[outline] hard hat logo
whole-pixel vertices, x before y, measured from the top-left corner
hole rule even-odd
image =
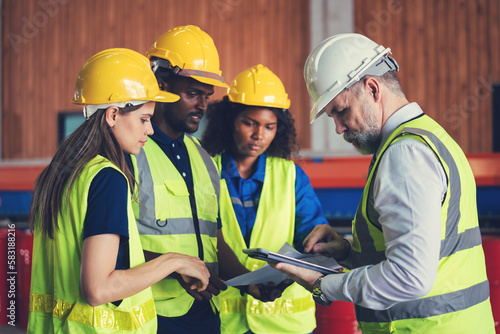
[[[227,84],[224,82],[220,68],[219,55],[212,38],[197,26],[189,25],[172,28],[157,39],[146,55],[150,60],[152,56],[169,62],[160,62],[155,65],[161,67],[173,70],[175,74],[191,77],[203,83],[228,88]]]
[[[361,34],[340,34],[331,37],[325,40],[311,52],[306,62],[304,70],[304,78],[310,95],[314,103],[311,113],[310,119],[311,123],[321,115],[324,111],[325,106],[339,94],[362,78],[367,75],[374,76],[379,76],[389,71],[397,71],[399,68],[395,60],[388,56],[390,53],[390,49],[377,44]]]

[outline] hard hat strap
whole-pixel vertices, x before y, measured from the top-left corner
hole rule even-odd
[[[111,106],[115,106],[119,108],[124,108],[130,106],[135,106],[147,103],[149,101],[137,100],[133,100],[131,101],[119,102],[115,102],[107,104],[89,105],[85,105],[83,109],[84,118],[89,119],[97,110],[102,109],[106,109]]]
[[[399,71],[399,66],[394,58],[390,56],[386,55],[381,58],[363,71],[356,75],[356,79],[351,81],[344,89],[348,88],[365,76],[380,76],[390,71]]]
[[[395,59],[387,55],[371,66],[367,69],[363,75],[380,76],[384,74],[389,71],[397,71],[399,70],[399,66],[395,60]]]
[[[165,59],[155,57],[150,60],[153,64],[152,69],[153,73],[157,74],[159,71],[164,70],[171,70],[174,74],[178,74],[181,70],[181,68],[177,66],[172,66],[170,61]]]
[[[204,71],[189,69],[182,69],[178,74],[182,76],[190,77],[193,76],[197,76],[209,78],[224,82],[222,76],[218,75],[219,74]]]
[[[376,62],[366,69],[358,74],[357,74],[355,78],[345,86],[344,90],[349,88],[365,76],[369,75],[378,77],[390,71],[399,71],[399,66],[395,59],[390,56],[386,55],[386,56],[381,58]]]
[[[214,79],[219,81],[224,82],[223,77],[215,73],[210,72],[191,69],[181,69],[180,67],[171,65],[171,62],[165,59],[155,57],[151,60],[153,64],[152,71],[156,74],[160,74],[158,73],[165,69],[171,70],[174,74],[183,76],[187,77],[196,76]]]

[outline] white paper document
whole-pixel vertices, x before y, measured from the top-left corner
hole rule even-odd
[[[238,276],[225,282],[229,286],[238,286],[254,284],[267,284],[268,282],[272,282],[276,285],[288,277],[287,275],[278,270],[273,268],[266,263],[265,266],[252,272]],[[338,269],[342,268],[335,259],[318,254],[302,254],[292,247],[289,243],[285,243],[277,253],[290,257],[332,269]]]

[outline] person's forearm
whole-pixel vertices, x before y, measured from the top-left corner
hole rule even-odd
[[[115,270],[109,275],[105,281],[91,289],[85,298],[91,306],[95,306],[126,298],[138,293],[164,278],[181,267],[180,260],[176,259],[172,254],[165,254],[157,257],[139,266],[125,270]]]
[[[222,279],[227,280],[235,277],[250,272],[247,268],[241,264],[234,252],[224,240],[221,230],[217,231],[218,245],[218,251],[217,256],[219,264],[219,275]]]
[[[217,236],[218,240],[218,250],[217,255],[219,266],[219,275],[223,280],[227,280],[232,278],[249,272],[249,270],[240,263],[237,257],[234,252],[224,240],[220,229]],[[144,253],[146,261],[149,261],[158,257],[162,255],[162,254],[144,250]]]
[[[205,289],[208,284],[210,274],[203,261],[195,257],[177,253],[167,253],[134,268],[122,270],[115,270],[120,238],[117,234],[102,234],[92,236],[84,239],[82,253],[80,280],[80,286],[83,297],[92,306],[100,305],[129,297],[145,289],[175,271],[182,275],[196,278],[202,282],[201,288]],[[197,280],[195,288],[199,287]]]

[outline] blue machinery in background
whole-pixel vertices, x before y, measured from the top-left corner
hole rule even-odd
[[[347,234],[363,191],[370,157],[348,157],[346,158],[306,159],[297,162],[310,177],[311,183],[316,192],[324,210],[326,217],[333,226],[343,228]],[[480,224],[483,232],[492,233],[500,233],[500,154],[476,154],[467,156],[476,177],[477,189],[477,201]],[[46,165],[12,165],[0,166],[0,218],[23,223],[27,222],[32,196],[33,185],[36,178]]]
[[[316,188],[315,191],[321,203],[328,221],[334,226],[342,228],[343,231],[347,231],[356,211],[358,203],[361,197],[363,188]],[[500,233],[500,185],[496,186],[477,186],[477,200],[480,223],[483,232],[496,232]],[[0,190],[0,219],[7,219],[18,222],[27,222],[32,196],[32,190]]]
[[[332,226],[338,226],[344,228],[350,226],[363,192],[363,188],[322,188],[315,190],[324,210],[326,217]],[[481,228],[484,233],[500,233],[500,185],[498,186],[477,186],[477,198],[478,212]]]

